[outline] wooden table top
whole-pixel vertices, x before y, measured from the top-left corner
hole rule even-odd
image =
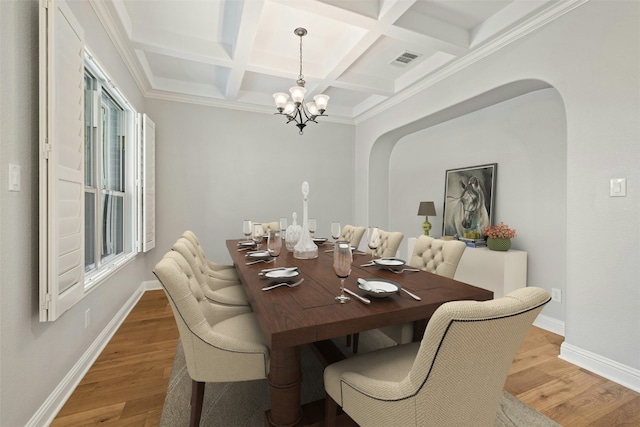
[[[361,295],[366,296],[357,286],[357,278],[371,279],[381,278],[393,281],[420,297],[421,301],[415,300],[403,292],[384,298],[368,297],[372,302],[367,305],[352,297],[350,302],[341,305],[333,299],[340,293],[340,281],[333,269],[333,254],[324,251],[333,247],[330,243],[319,246],[317,259],[303,260],[297,259],[284,246],[275,266],[286,267],[297,267],[304,282],[297,287],[289,288],[285,286],[268,291],[260,290],[270,283],[258,274],[262,269],[273,267],[273,263],[259,263],[247,266],[246,251],[238,251],[238,240],[227,240],[226,244],[253,310],[257,316],[272,349],[291,347],[337,337],[394,324],[404,323],[429,318],[438,307],[445,302],[456,300],[488,300],[493,298],[493,292],[451,279],[423,271],[398,274],[374,266],[359,267],[372,259],[370,255],[357,252],[353,255],[352,272],[345,282],[345,287]]]

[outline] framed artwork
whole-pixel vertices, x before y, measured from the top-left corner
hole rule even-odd
[[[445,178],[445,193],[443,221],[443,235],[465,237],[481,238],[483,228],[492,224],[497,165],[497,163],[447,170]]]

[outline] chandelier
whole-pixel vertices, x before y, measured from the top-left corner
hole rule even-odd
[[[317,123],[315,119],[319,116],[326,116],[324,113],[328,103],[329,96],[323,94],[315,95],[312,102],[304,103],[304,96],[306,92],[304,76],[302,73],[302,37],[307,34],[306,28],[296,28],[293,33],[300,37],[300,63],[299,74],[296,86],[290,88],[291,100],[287,93],[281,92],[273,94],[278,112],[274,114],[285,115],[288,119],[287,123],[294,122],[299,129],[299,134],[302,135],[307,122],[312,122]]]

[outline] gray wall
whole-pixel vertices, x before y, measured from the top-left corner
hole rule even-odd
[[[61,382],[143,281],[145,276],[144,256],[140,255],[120,272],[96,288],[79,303],[53,323],[40,323],[38,319],[38,37],[38,1],[6,1],[0,2],[0,157],[0,256],[1,260],[0,307],[0,426],[21,426],[26,424]],[[87,2],[73,2],[74,13],[84,27],[87,41],[120,86],[130,88],[125,93],[137,108],[141,108],[141,97],[129,75],[95,18]],[[8,192],[8,163],[18,163],[21,167],[21,192]],[[91,326],[84,328],[84,312],[91,309]]]
[[[301,137],[293,124],[285,124],[284,117],[149,99],[147,103],[147,112],[156,123],[157,213],[156,223],[157,243],[148,266],[149,271],[185,229],[191,229],[200,237],[208,257],[221,262],[231,262],[224,240],[242,238],[242,221],[246,219],[262,222],[278,221],[280,217],[287,217],[290,225],[292,212],[298,212],[298,223],[302,225],[302,181],[308,181],[310,186],[309,205],[309,216],[317,219],[318,225],[317,236],[329,236],[330,223],[335,219],[345,224],[353,220],[353,195],[354,131],[353,126],[324,122],[309,124]]]
[[[372,159],[377,160],[376,146],[387,142],[391,133],[459,105],[463,105],[498,88],[509,88],[521,82],[536,80],[554,88],[561,98],[566,119],[566,229],[566,279],[564,299],[565,337],[561,352],[563,358],[640,390],[640,290],[636,265],[640,259],[640,194],[636,190],[640,185],[640,32],[640,3],[635,1],[589,1],[550,22],[541,22],[541,27],[512,40],[498,50],[485,52],[465,68],[430,81],[378,116],[372,115],[356,125],[356,220],[366,222],[373,211],[388,211],[388,202],[380,201],[370,193]],[[627,197],[609,197],[609,181],[613,178],[627,178]]]
[[[541,286],[551,292],[552,287],[564,290],[566,253],[566,207],[566,123],[563,104],[555,89],[542,89],[480,110],[409,135],[399,140],[392,152],[390,161],[389,200],[390,229],[401,231],[409,238],[422,234],[421,225],[425,218],[417,216],[418,202],[425,200],[434,200],[437,215],[429,219],[432,225],[431,236],[441,237],[444,200],[445,170],[497,162],[497,181],[495,190],[494,223],[503,221],[517,230],[518,236],[512,240],[512,248],[528,251],[528,286]],[[545,307],[543,314],[564,322],[564,305],[553,302]],[[406,257],[406,245],[402,244],[402,255]]]

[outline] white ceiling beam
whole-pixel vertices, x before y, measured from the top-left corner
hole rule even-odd
[[[216,63],[227,61],[227,65],[232,62],[229,53],[229,48],[214,41],[190,36],[169,31],[163,31],[156,28],[147,27],[145,28],[136,28],[130,42],[134,48],[153,52],[169,56],[187,59],[196,58],[199,62]]]
[[[466,29],[458,27],[425,15],[415,14],[408,14],[403,16],[392,26],[386,31],[386,35],[410,43],[427,46],[435,50],[441,51],[458,56],[468,53],[470,42],[470,33]]]
[[[477,26],[472,30],[470,47],[474,47],[490,39],[500,32],[506,29],[515,22],[520,22],[531,14],[548,5],[549,0],[514,0],[513,2]]]
[[[270,2],[281,4],[288,7],[298,9],[305,12],[342,22],[348,25],[369,29],[373,28],[377,24],[377,20],[373,18],[365,16],[349,10],[335,6],[331,4],[315,0],[269,0]]]
[[[233,100],[237,100],[240,91],[249,60],[250,53],[256,36],[259,22],[265,2],[264,0],[253,0],[244,2],[233,56],[234,65],[231,70],[226,86],[225,94],[228,99]]]
[[[359,92],[371,94],[375,94],[387,97],[395,94],[393,82],[387,79],[352,72],[348,72],[342,76],[331,85],[333,87]]]
[[[392,25],[406,13],[418,0],[381,0],[382,5],[378,19],[381,24],[388,25]]]

